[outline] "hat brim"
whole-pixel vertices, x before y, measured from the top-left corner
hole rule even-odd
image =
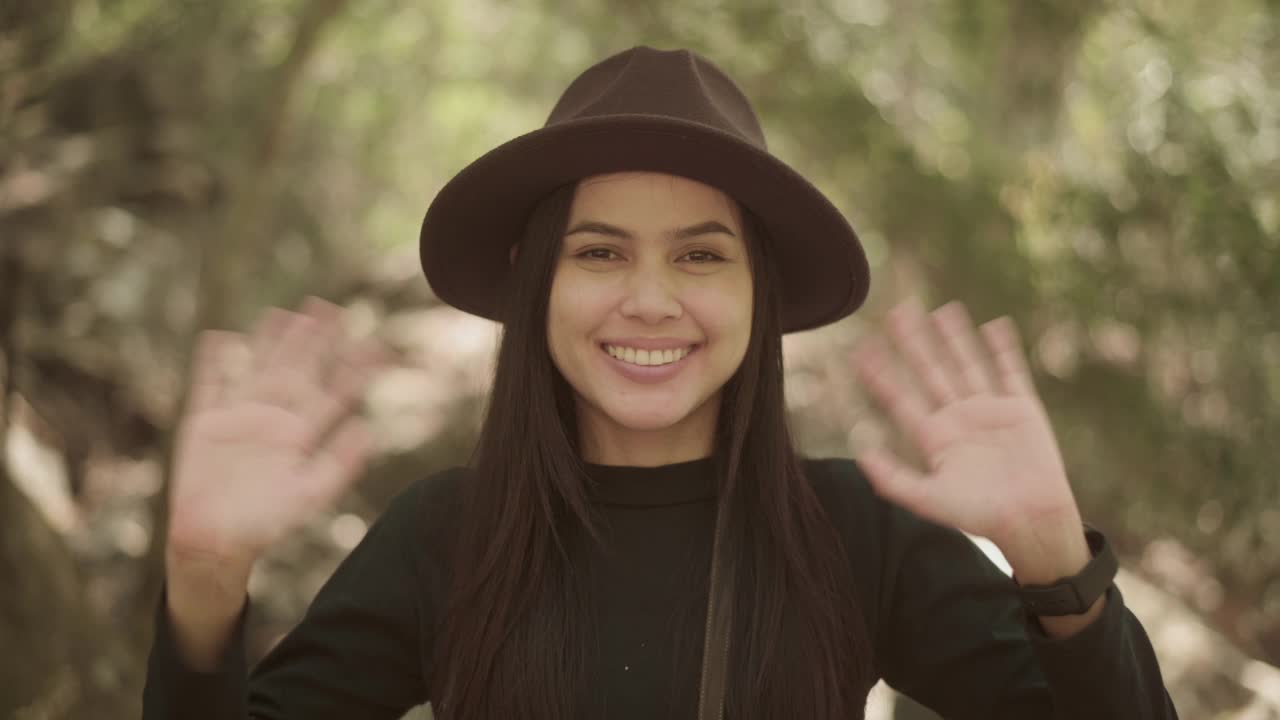
[[[655,171],[690,178],[721,190],[757,215],[769,231],[781,285],[781,318],[784,333],[819,327],[843,318],[862,306],[869,289],[869,267],[855,231],[837,208],[805,178],[772,155],[729,134],[704,125],[651,115],[616,115],[563,122],[527,133],[495,148],[465,167],[441,189],[427,210],[420,233],[420,259],[429,284],[440,299],[461,310],[497,321],[510,270],[509,249],[521,238],[527,218],[539,200],[556,187],[594,175],[625,171]]]

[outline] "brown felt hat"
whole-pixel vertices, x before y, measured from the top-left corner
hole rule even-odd
[[[420,257],[429,285],[442,300],[466,312],[498,321],[510,269],[509,250],[521,237],[528,216],[539,200],[555,188],[594,175],[624,171],[653,171],[690,178],[719,189],[756,214],[766,226],[780,278],[783,332],[791,332],[825,325],[849,315],[863,303],[869,290],[869,268],[857,234],[840,212],[816,187],[767,150],[764,135],[750,102],[730,78],[706,58],[687,50],[661,51],[641,45],[612,56],[585,70],[564,92],[544,126],[500,145],[465,167],[440,190],[427,211],[420,234]]]

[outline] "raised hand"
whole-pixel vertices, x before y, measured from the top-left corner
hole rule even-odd
[[[885,448],[872,449],[855,459],[879,494],[929,520],[990,539],[1007,552],[1036,545],[1051,546],[1060,538],[1080,537],[1080,518],[1050,421],[1036,393],[1013,321],[1004,316],[981,325],[981,343],[963,304],[954,301],[928,314],[915,299],[896,306],[889,314],[889,332],[906,362],[897,361],[881,338],[873,337],[859,344],[851,356],[857,375],[905,436],[920,450],[928,469],[916,470]]]
[[[250,339],[227,331],[204,331],[197,342],[188,406],[177,429],[173,494],[170,508],[169,553],[244,571],[269,546],[335,500],[359,475],[371,443],[365,420],[351,412],[372,378],[389,363],[390,353],[375,341],[352,342],[345,339],[340,307],[311,296],[297,313],[270,307],[259,319]],[[238,354],[243,361],[240,373],[231,372],[231,360]]]

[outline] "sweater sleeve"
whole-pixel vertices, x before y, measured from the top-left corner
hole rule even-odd
[[[410,708],[425,701],[421,575],[413,554],[421,493],[420,482],[398,494],[320,590],[300,622],[249,672],[245,658],[245,619],[250,607],[247,600],[218,666],[212,672],[198,672],[184,663],[175,645],[164,596],[159,600],[143,698],[143,720],[242,720],[248,717],[264,720],[346,718],[399,718]]]
[[[1176,713],[1164,686],[1155,653],[1138,619],[1129,611],[1114,583],[1106,592],[1105,609],[1097,620],[1071,637],[1055,639],[1045,633],[1037,620],[1024,611],[1013,581],[998,569],[973,542],[956,530],[938,526],[876,498],[881,507],[882,579],[880,590],[878,661],[886,683],[951,720],[1011,720],[1027,718],[1118,720],[1176,720]]]

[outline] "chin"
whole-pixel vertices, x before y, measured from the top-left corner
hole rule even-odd
[[[672,408],[668,406],[646,410],[611,408],[605,412],[614,423],[629,429],[639,431],[653,431],[667,429],[683,420],[688,416],[688,412],[673,412]]]

